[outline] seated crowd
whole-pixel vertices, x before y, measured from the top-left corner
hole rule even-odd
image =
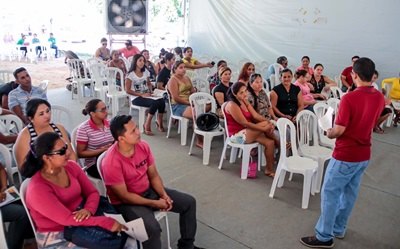
[[[103,213],[121,213],[127,222],[142,217],[149,237],[143,244],[143,248],[161,248],[161,227],[152,213],[156,210],[176,212],[180,217],[180,237],[177,248],[200,248],[194,245],[196,230],[196,199],[191,195],[164,187],[155,163],[155,159],[149,144],[141,139],[138,124],[128,115],[116,115],[112,120],[108,119],[107,105],[101,99],[90,99],[81,113],[89,117],[72,134],[61,125],[51,122],[51,106],[44,91],[32,85],[31,79],[25,67],[14,71],[15,82],[2,91],[2,102],[1,115],[16,114],[26,126],[19,133],[6,136],[0,132],[0,143],[14,145],[16,164],[23,177],[31,179],[27,189],[26,203],[36,228],[36,243],[25,243],[24,248],[123,248],[127,240],[126,227],[112,218],[106,217]],[[301,64],[294,73],[288,67],[287,57],[282,56],[268,68],[266,80],[257,71],[253,62],[244,63],[237,79],[232,79],[232,70],[224,59],[217,62],[217,71],[210,77],[211,93],[216,101],[218,115],[222,120],[225,116],[229,136],[241,136],[245,144],[257,142],[263,145],[266,160],[265,175],[274,178],[277,159],[275,148],[279,148],[279,137],[275,125],[278,118],[286,118],[294,122],[298,113],[304,109],[313,111],[313,104],[328,99],[331,87],[338,84],[323,74],[324,66],[318,62],[312,69],[309,56],[302,57]],[[151,62],[148,50],[140,51],[128,40],[124,49],[110,51],[107,47],[107,39],[103,38],[95,56],[111,67],[118,67],[124,72],[125,88],[132,104],[149,108],[143,128],[145,135],[154,135],[151,125],[155,114],[158,132],[164,132],[163,116],[166,111],[165,98],[151,98],[155,88],[169,92],[172,114],[190,119],[194,116],[188,98],[196,89],[186,71],[214,67],[214,62],[200,62],[192,57],[193,49],[189,47],[182,50],[176,49],[171,53],[164,51],[159,61]],[[15,202],[0,208],[4,221],[11,222],[7,238],[9,248],[22,248],[24,239],[35,238],[21,202]],[[87,176],[104,180],[109,200],[101,197]],[[373,131],[383,133],[381,125],[390,115],[391,109],[385,108]],[[346,75],[350,69],[346,68],[341,75],[346,91],[353,91],[352,82]],[[1,198],[7,186],[4,168],[0,167]],[[105,153],[99,172],[96,165],[98,158]],[[131,60],[130,69],[126,67],[121,55]],[[196,145],[202,148],[204,139],[198,135]],[[390,99],[386,99],[386,104],[390,105]],[[374,82],[379,75],[375,72]],[[80,166],[79,158],[84,159]],[[359,58],[355,55],[353,62]],[[293,84],[293,74],[296,79]]]

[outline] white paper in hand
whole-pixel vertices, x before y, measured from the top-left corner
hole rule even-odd
[[[325,131],[326,131],[331,128],[333,124],[332,121],[334,110],[332,107],[329,107],[327,110],[326,114],[318,120],[318,123],[321,129]]]
[[[148,240],[148,236],[146,231],[145,228],[144,223],[142,218],[139,218],[131,221],[127,223],[124,219],[121,214],[111,214],[105,213],[103,214],[107,217],[113,218],[121,224],[125,225],[128,229],[129,230],[124,230],[125,233],[141,242]]]

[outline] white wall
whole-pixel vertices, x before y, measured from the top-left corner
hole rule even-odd
[[[371,58],[376,64],[377,69],[381,74],[380,79],[399,75],[400,69],[400,0],[386,0],[382,1],[370,0],[302,0],[288,0],[284,1],[272,0],[190,0],[189,13],[189,20],[188,45],[194,48],[194,56],[200,54],[216,55],[233,62],[245,57],[258,62],[265,60],[271,63],[275,61],[278,56],[283,55],[287,56],[290,64],[298,66],[303,55],[311,56],[311,65],[322,63],[325,67],[325,74],[333,76],[339,74],[343,68],[351,63],[351,58],[354,54]]]

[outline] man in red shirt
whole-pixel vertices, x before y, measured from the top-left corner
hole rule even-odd
[[[170,189],[164,187],[162,180],[157,171],[154,158],[148,143],[140,139],[140,131],[131,116],[122,115],[114,117],[111,121],[110,126],[111,132],[116,142],[109,148],[101,166],[101,170],[111,203],[122,214],[126,221],[130,221],[139,218],[143,218],[144,223],[149,239],[143,243],[143,249],[161,249],[161,229],[159,224],[152,213],[156,210],[167,211],[171,211],[179,214],[181,238],[178,241],[178,249],[202,249],[194,245],[197,224],[196,215],[196,199],[190,195]]]
[[[357,197],[363,173],[367,167],[371,156],[371,137],[372,131],[385,105],[384,96],[373,87],[371,82],[375,69],[375,65],[373,61],[368,58],[361,58],[354,62],[352,73],[352,78],[357,87],[354,91],[347,93],[341,100],[340,105],[334,127],[328,130],[327,134],[329,138],[336,138],[336,142],[332,158],[327,168],[321,193],[321,215],[315,228],[316,236],[302,237],[300,241],[303,245],[313,248],[333,248],[334,244],[334,237],[343,239],[345,235],[347,223]]]
[[[126,47],[119,50],[120,53],[126,58],[128,58],[135,55],[140,53],[140,51],[137,47],[132,45],[132,41],[131,40],[127,40],[125,43]]]
[[[352,59],[352,65],[348,67],[347,67],[342,71],[341,76],[342,86],[342,90],[343,92],[347,92],[347,91],[353,84],[353,80],[351,74],[353,68],[354,62],[358,60],[361,57],[357,56],[353,56]]]

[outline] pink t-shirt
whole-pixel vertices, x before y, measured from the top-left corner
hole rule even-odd
[[[39,170],[32,178],[27,188],[26,197],[26,202],[32,218],[39,232],[48,232],[63,231],[65,226],[98,226],[110,230],[115,222],[114,219],[103,216],[93,216],[80,222],[75,222],[73,213],[85,198],[86,200],[84,207],[93,214],[96,212],[99,202],[99,194],[80,167],[73,161],[68,161],[65,169],[68,175],[70,183],[68,187],[61,187],[54,184],[43,178]]]
[[[148,178],[147,171],[150,166],[154,166],[155,161],[149,145],[145,141],[141,141],[135,145],[134,154],[130,157],[126,157],[121,154],[118,149],[118,142],[111,146],[103,160],[101,169],[105,184],[107,188],[107,193],[112,204],[121,204],[121,202],[115,194],[114,194],[109,186],[125,184],[127,188],[128,192],[135,193],[139,195],[143,194],[150,186],[150,183]]]
[[[372,87],[358,87],[353,91],[343,96],[341,100],[335,124],[346,127],[344,133],[336,139],[333,157],[338,160],[348,162],[362,162],[370,159],[371,151],[371,133],[385,105],[385,103],[383,95],[371,86]]]
[[[312,67],[304,68],[303,66],[299,66],[296,70],[296,71],[303,70],[307,71],[310,75],[313,75],[314,71]]]
[[[128,58],[135,55],[140,53],[140,50],[135,46],[131,46],[133,47],[129,50],[125,47],[126,48],[122,48],[118,51],[122,53],[125,58]]]
[[[299,87],[302,93],[303,100],[308,101],[313,101],[314,99],[314,98],[310,92],[310,88],[309,88],[308,84],[302,84],[297,81],[293,84]]]

